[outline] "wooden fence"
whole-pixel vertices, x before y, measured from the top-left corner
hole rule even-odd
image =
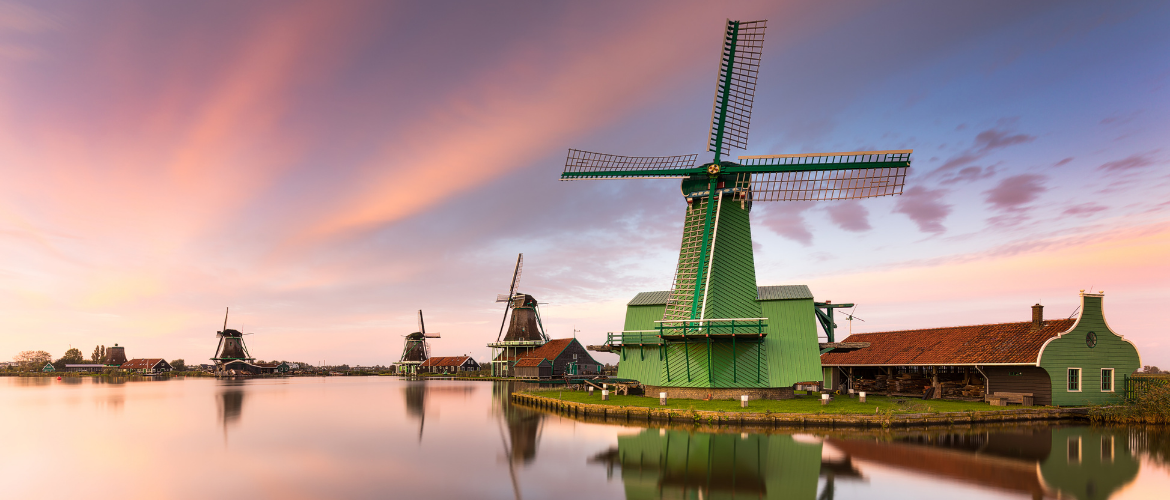
[[[1165,385],[1170,384],[1170,379],[1159,377],[1145,377],[1125,375],[1123,379],[1124,383],[1125,398],[1131,401],[1135,400],[1141,395],[1156,387],[1160,387]]]

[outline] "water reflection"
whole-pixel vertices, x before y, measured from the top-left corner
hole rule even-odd
[[[501,425],[506,426],[505,453],[511,463],[516,464],[530,464],[535,458],[545,417],[544,413],[511,404],[510,393],[517,391],[529,390],[535,384],[530,384],[508,381],[493,383],[493,403],[495,414],[501,417]],[[501,426],[501,433],[503,438],[504,431]]]
[[[228,427],[238,423],[242,416],[243,404],[245,393],[245,381],[227,379],[220,382],[221,389],[217,391],[216,399],[220,424],[222,428],[225,446],[228,441]]]
[[[636,434],[618,437],[618,446],[592,457],[589,462],[605,465],[611,472],[614,467],[620,467],[627,499],[688,498],[730,499],[739,498],[782,498],[817,499],[819,475],[826,475],[828,498],[832,498],[832,483],[837,479],[862,479],[862,475],[854,466],[850,458],[822,460],[822,443],[816,439],[808,439],[788,434],[704,433],[670,429],[647,429]]]
[[[403,390],[407,415],[410,419],[418,419],[418,444],[422,443],[427,411],[427,398],[440,400],[447,399],[467,399],[475,390],[477,386],[437,382],[429,382],[418,380],[404,380],[405,386]]]
[[[793,434],[757,434],[653,428],[617,438],[617,446],[591,457],[588,462],[605,466],[610,476],[619,467],[627,499],[674,498],[764,498],[833,499],[839,480],[863,481],[874,470],[892,468],[920,475],[1037,498],[1106,499],[1134,480],[1139,469],[1138,443],[1161,442],[1161,437],[1124,428],[1100,428],[1080,426],[1028,427],[906,432],[876,432],[860,438],[859,433],[831,433],[820,436]],[[818,485],[818,477],[824,477],[823,486]]]

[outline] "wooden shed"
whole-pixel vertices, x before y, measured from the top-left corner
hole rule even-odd
[[[467,355],[446,357],[440,356],[433,356],[429,358],[419,366],[419,372],[436,373],[456,373],[466,371],[475,371],[479,369],[479,365],[474,359]]]
[[[552,374],[552,362],[545,358],[524,358],[517,361],[514,366],[516,377],[521,378],[546,379],[551,378]]]
[[[533,350],[513,357],[506,358],[514,367],[518,367],[520,362],[527,359],[547,359],[551,365],[551,376],[556,377],[600,374],[602,365],[592,358],[584,346],[574,338],[565,339],[553,339]]]
[[[1074,319],[1043,320],[1043,305],[1032,306],[1032,321],[858,334],[850,335],[844,342],[869,342],[869,347],[850,352],[829,352],[821,355],[826,387],[833,389],[852,389],[872,392],[943,397],[992,399],[998,394],[1027,395],[1034,404],[1064,406],[1109,403],[1124,391],[1117,383],[1121,377],[1132,373],[1141,366],[1137,349],[1133,344],[1109,328],[1103,316],[1102,305],[1103,295],[1082,293],[1079,316]],[[1029,401],[1013,395],[1015,401]]]

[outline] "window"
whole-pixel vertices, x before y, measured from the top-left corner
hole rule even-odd
[[[1067,392],[1081,392],[1081,368],[1068,368],[1067,374]]]
[[[1101,368],[1101,392],[1114,392],[1114,384],[1113,380],[1114,368]]]
[[[1081,453],[1081,437],[1077,436],[1078,437],[1069,437],[1067,440],[1067,458],[1069,463],[1080,463],[1082,458]]]

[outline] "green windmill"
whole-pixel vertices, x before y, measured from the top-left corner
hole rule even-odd
[[[707,148],[715,155],[711,161],[696,166],[697,154],[659,157],[627,157],[570,149],[561,180],[665,178],[682,179],[681,192],[687,203],[680,254],[671,291],[640,293],[629,305],[624,332],[610,334],[605,344],[594,349],[621,353],[618,377],[640,380],[650,392],[670,388],[675,394],[738,397],[742,388],[780,388],[776,391],[752,392],[767,397],[784,397],[796,382],[821,380],[814,302],[807,286],[756,287],[749,214],[754,201],[817,201],[854,199],[901,194],[912,150],[755,156],[740,156],[737,163],[729,160],[731,148],[746,149],[751,111],[767,21],[727,21]]]

